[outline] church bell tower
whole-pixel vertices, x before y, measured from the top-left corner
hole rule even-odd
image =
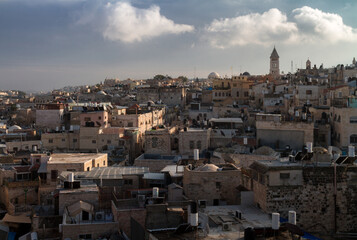
[[[279,56],[274,45],[274,48],[271,54],[270,59],[270,74],[275,77],[273,78],[278,78],[280,77],[279,60]]]

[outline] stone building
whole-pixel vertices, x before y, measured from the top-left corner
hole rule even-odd
[[[211,129],[188,128],[187,128],[180,130],[178,136],[179,149],[179,153],[182,155],[192,155],[194,149],[199,149],[200,154],[201,153],[209,148],[210,144]]]
[[[334,107],[330,108],[330,116],[332,128],[332,145],[342,148],[346,148],[350,145],[357,145],[357,108],[353,107]]]
[[[184,107],[186,104],[186,88],[182,87],[147,87],[143,88],[138,88],[137,91],[137,101],[140,103],[145,103],[149,101],[157,102],[161,101],[164,104],[168,106],[177,106]]]
[[[284,149],[288,144],[291,149],[299,150],[303,147],[306,142],[314,142],[314,124],[306,122],[297,122],[281,121],[281,114],[257,114],[256,126],[257,138],[258,146],[267,146],[271,147],[275,149]]]
[[[343,157],[334,173],[334,166],[330,162],[315,160],[305,161],[295,160],[298,162],[292,162],[288,159],[272,160],[262,160],[254,162],[247,170],[242,170],[243,176],[243,185],[248,189],[254,191],[254,202],[264,211],[270,213],[275,212],[279,212],[282,217],[287,217],[288,210],[293,210],[297,212],[297,218],[300,227],[312,232],[356,232],[357,198],[357,187],[353,180],[357,175],[357,167],[351,163],[357,158]],[[328,155],[328,160],[332,158]],[[336,185],[333,179],[336,179]]]
[[[172,151],[176,149],[177,151],[178,139],[174,137],[177,130],[176,126],[171,128],[159,128],[150,130],[145,132],[145,153],[150,154],[157,154],[168,155],[172,154]]]
[[[64,105],[62,104],[42,104],[37,106],[36,113],[36,127],[55,129],[56,127],[60,128],[63,123],[64,109]]]
[[[240,204],[240,194],[237,188],[241,183],[241,171],[234,166],[230,164],[219,166],[212,164],[206,164],[193,169],[188,168],[190,167],[185,167],[184,172],[183,181],[183,185],[184,195],[189,199],[197,201],[207,201],[205,202],[207,205],[234,204]]]

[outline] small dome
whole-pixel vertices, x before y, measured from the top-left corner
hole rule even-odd
[[[275,154],[276,152],[271,148],[267,146],[263,146],[257,149],[253,152],[256,155],[264,155],[271,156]]]
[[[67,101],[67,103],[71,103],[75,104],[76,102],[71,98],[70,97]]]
[[[9,127],[9,131],[12,132],[15,130],[21,130],[22,128],[21,127],[17,125],[12,125],[14,126]]]
[[[250,73],[249,72],[245,72],[241,75],[246,76],[250,76]]]
[[[208,75],[208,79],[216,79],[220,78],[220,75],[216,72],[212,72]]]
[[[202,166],[201,166],[196,169],[196,171],[207,172],[216,172],[218,168],[216,165],[212,164],[206,164]]]
[[[98,92],[97,91],[97,95],[108,95],[102,90]]]

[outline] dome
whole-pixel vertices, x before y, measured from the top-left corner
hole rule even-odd
[[[212,164],[206,164],[202,166],[201,166],[196,169],[196,171],[207,172],[216,172],[218,168],[216,165]]]
[[[220,75],[216,72],[212,72],[208,75],[208,79],[216,79],[220,78]]]
[[[21,127],[17,125],[12,125],[14,126],[9,127],[9,131],[12,132],[15,130],[21,130],[22,128]]]
[[[275,155],[276,152],[271,148],[267,146],[264,146],[260,147],[253,152],[256,155],[264,155],[271,156]]]
[[[75,104],[76,102],[71,98],[70,97],[67,101],[67,103],[71,103]]]
[[[108,95],[102,90],[98,92],[97,91],[97,95]]]
[[[250,76],[250,73],[249,72],[245,72],[241,75],[246,76]]]

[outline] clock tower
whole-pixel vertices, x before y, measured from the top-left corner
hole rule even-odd
[[[278,78],[280,77],[279,60],[279,56],[274,45],[274,48],[271,54],[270,59],[270,74],[274,76],[274,78]]]

